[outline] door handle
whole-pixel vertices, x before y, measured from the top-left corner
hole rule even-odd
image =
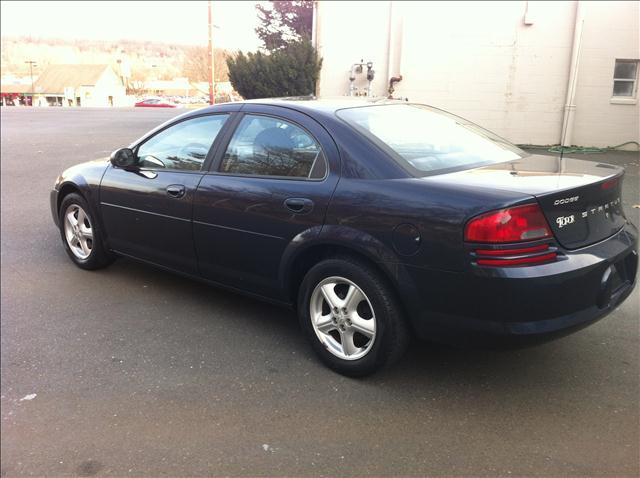
[[[176,185],[171,185],[167,186],[166,191],[168,196],[174,198],[182,198],[185,194],[185,187],[184,185],[180,185],[174,184]]]
[[[302,198],[289,198],[284,201],[284,206],[290,211],[297,214],[304,214],[309,212],[313,209],[314,203],[310,199]]]

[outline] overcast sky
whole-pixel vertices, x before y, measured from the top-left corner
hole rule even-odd
[[[48,38],[111,40],[125,39],[159,41],[170,43],[207,45],[207,1],[87,1],[83,2],[67,1],[1,1],[1,32],[3,36],[27,35]],[[256,1],[213,1],[213,23],[219,26],[214,32],[214,42],[217,47],[233,50],[253,51],[259,47],[259,41],[253,29],[257,26]]]

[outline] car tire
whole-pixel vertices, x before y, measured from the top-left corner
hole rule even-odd
[[[105,248],[100,227],[87,202],[82,196],[76,193],[70,193],[62,199],[59,210],[59,227],[61,236],[66,252],[74,263],[81,269],[94,270],[108,266],[114,260],[114,256]]]
[[[324,260],[311,268],[304,277],[298,296],[298,314],[301,328],[318,356],[328,367],[341,374],[353,377],[366,376],[394,363],[404,354],[409,342],[409,332],[400,306],[394,292],[386,279],[374,268],[365,262],[349,256],[342,256]]]

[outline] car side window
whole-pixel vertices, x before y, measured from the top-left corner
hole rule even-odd
[[[200,117],[180,122],[158,133],[139,146],[137,153],[140,168],[200,171],[210,148],[229,116],[227,113]]]
[[[323,179],[328,168],[320,147],[314,138],[308,133],[296,125],[279,118],[257,115],[245,115],[236,130],[223,157],[219,172],[231,174],[285,177],[307,179]]]

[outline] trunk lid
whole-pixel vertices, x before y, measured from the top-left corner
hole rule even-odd
[[[554,156],[532,155],[522,159],[453,173],[434,176],[425,179],[467,186],[506,190],[531,195],[537,199],[558,242],[567,249],[575,249],[598,242],[616,233],[626,221],[622,207],[621,192],[624,169],[613,165],[569,158],[561,158]]]
[[[623,170],[618,176],[577,187],[558,193],[552,193],[536,196],[549,223],[555,236],[562,245],[568,249],[574,249],[598,242],[614,234],[623,227],[626,220],[622,209],[621,186],[623,175]]]

